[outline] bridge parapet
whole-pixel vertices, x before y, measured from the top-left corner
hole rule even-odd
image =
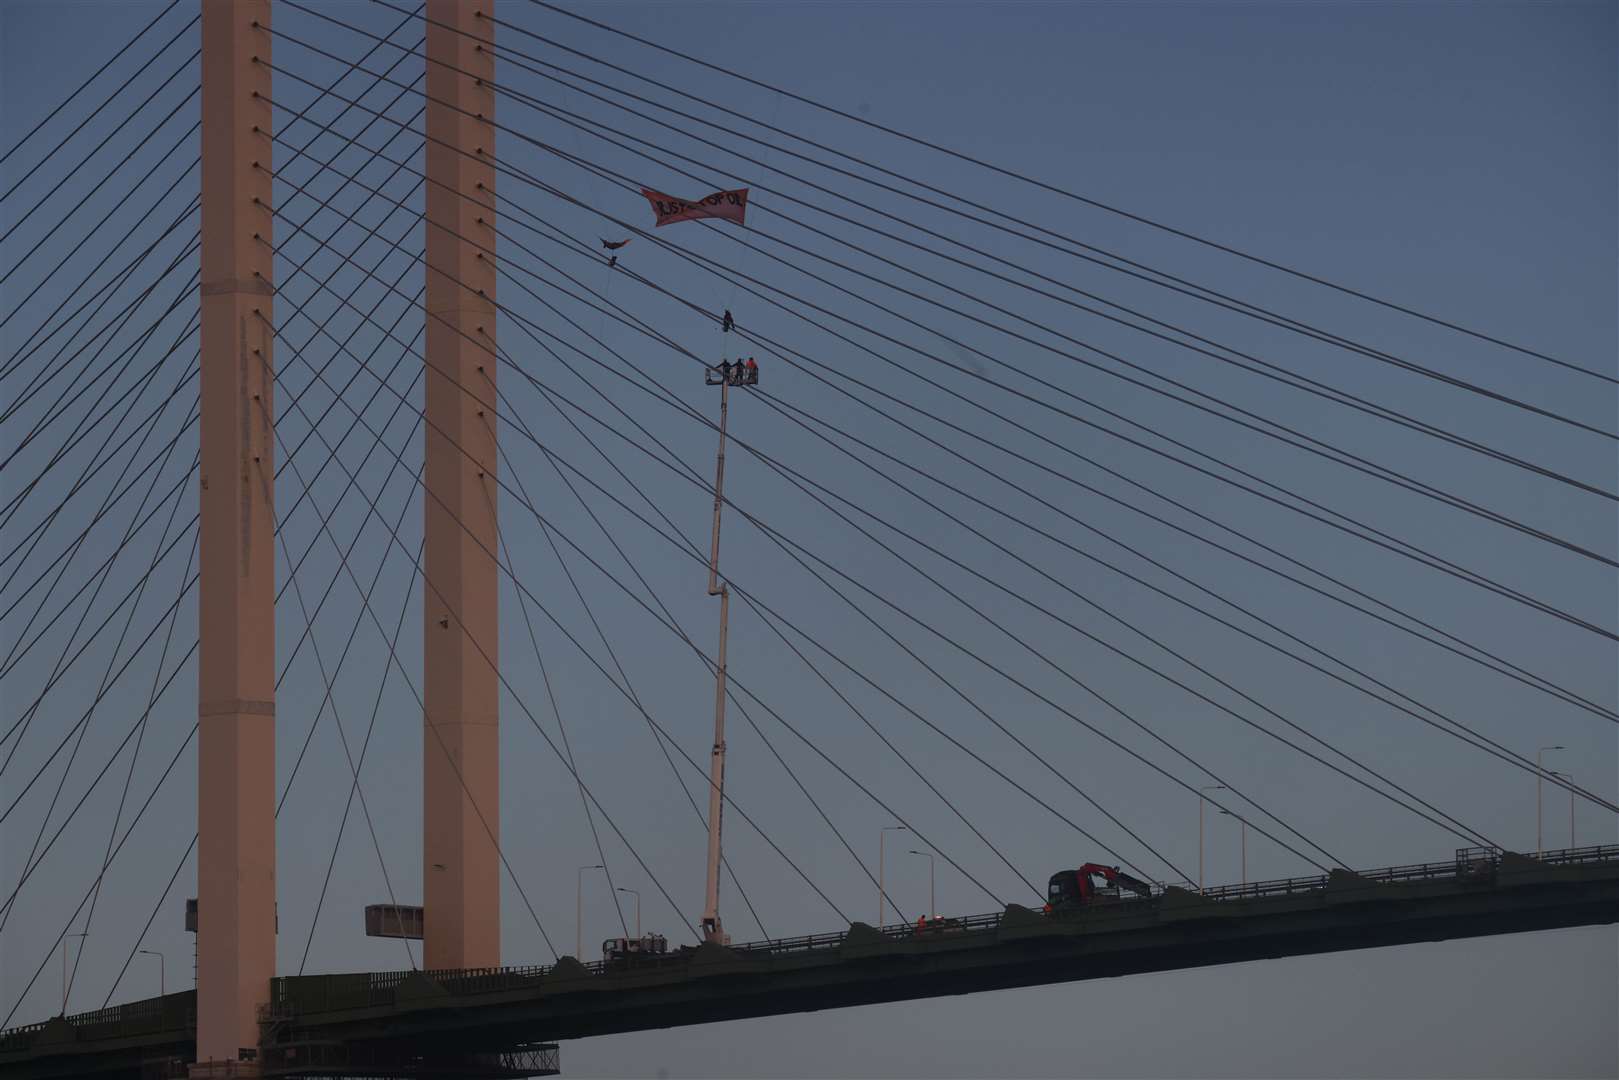
[[[468,998],[526,992],[544,998],[572,992],[582,980],[609,974],[648,985],[697,977],[770,971],[773,961],[823,956],[826,962],[869,959],[1038,937],[1108,934],[1149,925],[1243,917],[1258,910],[1251,903],[1263,900],[1265,911],[1307,910],[1379,899],[1401,899],[1448,885],[1468,890],[1504,885],[1532,884],[1546,874],[1559,881],[1586,869],[1607,874],[1619,859],[1619,844],[1545,852],[1538,860],[1490,849],[1462,849],[1453,861],[1395,866],[1359,872],[1336,870],[1328,874],[1211,888],[1202,893],[1170,886],[1150,898],[1132,899],[1049,916],[1012,904],[1003,912],[942,920],[925,928],[906,923],[879,927],[857,922],[844,931],[731,945],[690,947],[616,963],[581,963],[568,956],[554,965],[419,972],[406,971],[277,979],[274,990],[278,1000],[297,1001],[306,1012],[422,1006],[440,998],[463,1006]],[[434,995],[416,995],[399,992],[410,979],[430,980]],[[1277,908],[1275,902],[1289,897],[1301,903]]]
[[[1053,933],[1062,924],[1022,905],[1008,904],[994,928],[998,939],[1003,940],[1013,940]]]
[[[1619,845],[1593,845],[1542,852],[1533,857],[1492,848],[1459,848],[1454,861],[1412,864],[1359,871],[1336,869],[1329,874],[1270,880],[1207,888],[1201,894],[1209,899],[1225,901],[1312,893],[1326,890],[1334,875],[1341,875],[1336,887],[1340,893],[1351,884],[1344,876],[1362,884],[1356,887],[1367,889],[1374,885],[1440,881],[1493,879],[1498,873],[1529,874],[1552,868],[1572,868],[1600,866],[1619,860]]]
[[[1536,858],[1488,849],[1463,849],[1452,861],[1254,883],[1196,892],[1181,890],[1043,915],[1017,906],[1002,912],[880,927],[857,925],[843,931],[711,948],[707,965],[694,947],[607,963],[580,964],[572,958],[547,966],[338,974],[277,978],[263,1018],[266,1045],[327,1055],[321,1046],[394,1043],[394,1049],[473,1054],[515,1051],[537,1039],[567,1038],[831,1007],[1310,953],[1619,921],[1619,844],[1541,852]],[[188,991],[0,1032],[0,1071],[9,1077],[137,1076],[151,1062],[167,1065],[195,1052],[195,993]]]
[[[194,1033],[196,1024],[196,992],[191,990],[47,1020],[0,1032],[0,1053],[28,1048],[42,1044],[132,1039],[165,1033]]]
[[[1208,894],[1169,885],[1158,899],[1157,907],[1161,917],[1168,919],[1197,918],[1209,915],[1214,913],[1216,902]]]
[[[756,953],[741,952],[710,941],[701,944],[687,955],[692,977],[737,974],[762,970],[767,961]]]

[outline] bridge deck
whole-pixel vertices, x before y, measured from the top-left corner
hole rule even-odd
[[[358,1075],[361,1060],[376,1062],[364,1076],[431,1076],[433,1059],[490,1060],[488,1076],[512,1076],[489,1055],[537,1053],[552,1040],[1315,953],[1619,921],[1619,845],[1542,853],[1540,859],[1483,850],[1462,851],[1454,861],[1250,884],[1197,893],[1169,887],[1152,896],[1047,916],[1013,905],[1004,912],[953,920],[931,934],[908,925],[877,928],[858,923],[842,932],[724,947],[708,945],[612,965],[564,959],[555,965],[466,971],[333,974],[276,979],[264,1015],[263,1064],[268,1075]],[[190,992],[0,1033],[0,1073],[10,1078],[137,1075],[160,1059],[183,1060],[190,1051]]]

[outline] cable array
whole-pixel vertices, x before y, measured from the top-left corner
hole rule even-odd
[[[1612,680],[1584,665],[1619,639],[1600,597],[1619,569],[1610,529],[1614,430],[1582,396],[1612,373],[1314,268],[1292,264],[864,117],[543,1],[491,18],[468,44],[496,61],[488,115],[502,153],[448,145],[427,129],[428,95],[423,12],[384,0],[340,10],[281,0],[269,58],[273,197],[275,319],[255,313],[275,346],[274,531],[283,757],[276,808],[300,887],[282,898],[301,972],[322,968],[321,921],[375,882],[395,906],[417,896],[412,827],[394,821],[408,745],[455,760],[427,709],[412,654],[423,646],[410,614],[441,588],[425,574],[421,517],[433,499],[496,570],[506,620],[500,640],[479,640],[453,609],[446,627],[495,670],[509,730],[505,773],[547,817],[541,830],[476,813],[525,920],[554,959],[563,907],[543,866],[576,853],[602,867],[616,933],[632,934],[619,892],[657,894],[653,917],[690,932],[709,778],[691,708],[719,667],[698,585],[709,564],[703,508],[728,515],[723,577],[745,630],[726,674],[725,703],[739,717],[722,872],[760,936],[810,920],[849,923],[872,886],[897,913],[916,909],[861,849],[873,828],[904,827],[981,903],[1037,903],[1072,843],[1146,878],[1195,887],[1186,844],[1157,804],[1195,799],[1238,819],[1277,867],[1354,865],[1365,838],[1339,824],[1341,805],[1455,844],[1513,847],[1496,809],[1455,784],[1536,777],[1607,818],[1619,805],[1601,781],[1552,770],[1527,747],[1615,731]],[[199,230],[196,24],[171,2],[0,156],[18,172],[3,192],[0,431],[1,825],[24,833],[0,880],[0,930],[47,947],[25,986],[7,983],[9,1025],[70,935],[83,943],[64,979],[63,1001],[120,951],[103,1003],[112,1002],[192,861],[195,836],[166,877],[198,727],[185,679],[195,653],[199,384]],[[922,163],[937,158],[1225,259],[1242,271],[1218,283],[1092,240],[1086,218],[1041,219],[935,185]],[[424,409],[425,374],[441,375],[502,439],[481,495],[498,527],[488,543],[431,486],[419,459],[430,433],[475,461]],[[459,225],[436,224],[495,272],[500,298],[449,278],[494,313],[476,328],[424,309],[426,195],[434,183],[459,206]],[[721,495],[702,466],[720,426],[685,386],[747,349],[767,361],[726,435],[736,477]],[[749,187],[749,224],[642,225],[640,190]],[[487,356],[488,372],[465,385],[423,343],[434,319]],[[501,187],[446,187],[421,168],[418,146],[489,165]],[[657,79],[571,35],[581,26],[668,58]],[[1311,286],[1345,314],[1291,313],[1270,299],[1275,278]],[[762,110],[753,90],[821,115],[814,139]],[[1506,391],[1493,365],[1502,355],[1546,378],[1544,393]],[[701,68],[752,90],[718,103],[687,78]],[[357,805],[371,851],[358,868],[340,857]],[[121,925],[131,889],[156,898],[144,925]],[[1482,708],[1471,682],[1522,714],[1514,726]]]

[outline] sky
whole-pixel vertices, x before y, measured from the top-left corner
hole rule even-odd
[[[503,961],[542,964],[625,931],[635,912],[616,886],[640,891],[643,925],[687,942],[703,898],[702,770],[711,726],[712,674],[650,611],[663,610],[707,653],[717,628],[701,557],[648,529],[649,520],[707,551],[716,406],[697,359],[758,355],[762,393],[732,401],[723,557],[733,599],[727,832],[726,926],[738,940],[824,931],[875,919],[878,830],[890,824],[884,879],[905,918],[926,910],[928,850],[938,853],[938,911],[966,915],[1034,901],[1048,874],[1089,860],[1128,863],[1155,880],[1220,884],[1445,859],[1478,837],[1520,851],[1537,844],[1534,777],[1454,738],[1452,722],[1567,773],[1601,799],[1619,799],[1619,738],[1612,723],[1407,632],[1467,642],[1612,711],[1619,703],[1613,640],[1460,578],[1470,571],[1612,633],[1618,621],[1613,567],[1412,491],[1424,484],[1612,560],[1619,552],[1614,501],[1321,399],[1099,316],[1111,302],[1611,493],[1619,484],[1613,439],[1619,416],[1613,385],[1244,261],[513,0],[497,0],[498,39],[571,86],[501,61],[499,102],[502,446],[502,739]],[[1613,4],[621,4],[573,9],[728,69],[1051,185],[1581,366],[1618,371],[1619,17]],[[190,290],[197,37],[183,2],[54,122],[4,161],[0,355],[24,358],[2,378],[1,666],[0,885],[9,896],[42,845],[63,830],[0,923],[0,1005],[20,1024],[60,1012],[59,935],[86,930],[80,903],[117,836],[73,977],[68,1012],[155,994],[157,950],[171,990],[192,980],[182,904],[194,891],[194,593],[186,594]],[[361,937],[364,904],[420,901],[420,592],[409,569],[420,529],[417,342],[421,59],[383,46],[336,87],[360,106],[315,99],[385,34],[415,50],[420,32],[382,4],[307,4],[363,33],[287,4],[275,5],[277,403],[285,596],[278,607],[279,971],[407,968],[401,943]],[[1610,1076],[1619,1071],[1619,934],[1613,926],[1353,952],[576,1041],[562,1046],[565,1073],[580,1076]],[[11,148],[164,5],[15,0],[0,7],[0,147]],[[1551,419],[1124,275],[1073,242],[1169,273],[1558,416]],[[676,224],[656,237],[779,291],[780,308],[653,243],[642,185],[682,196],[750,186],[749,226]],[[1314,761],[1261,727],[1353,772],[1339,750],[1434,808],[1427,819]],[[1465,568],[1447,574],[1328,524],[1372,527]],[[84,333],[33,334],[109,281],[117,283]],[[791,155],[830,162],[835,148],[847,173],[938,188],[933,207]],[[1576,843],[1619,843],[1615,815],[1579,803]],[[1400,473],[1404,488],[1298,448],[1311,439]],[[1567,792],[1544,790],[1543,844],[1565,845]],[[590,290],[656,328],[677,350],[574,298]],[[1010,214],[1046,245],[950,212]],[[783,346],[740,345],[687,303]],[[667,294],[604,264],[598,241],[632,237],[619,262]],[[812,575],[739,511],[804,547]],[[126,481],[134,488],[76,548],[71,542]],[[87,430],[35,490],[26,483],[81,426]],[[1384,701],[1299,664],[1280,649],[1311,657]],[[821,502],[768,467],[765,456],[820,486]],[[633,115],[589,97],[626,88]],[[362,743],[361,804],[344,812]]]

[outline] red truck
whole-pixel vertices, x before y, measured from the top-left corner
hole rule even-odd
[[[1048,884],[1048,899],[1044,909],[1046,913],[1084,905],[1113,902],[1128,898],[1125,893],[1148,899],[1152,894],[1151,884],[1124,873],[1117,868],[1094,863],[1086,863],[1076,870],[1064,870],[1052,875]]]

